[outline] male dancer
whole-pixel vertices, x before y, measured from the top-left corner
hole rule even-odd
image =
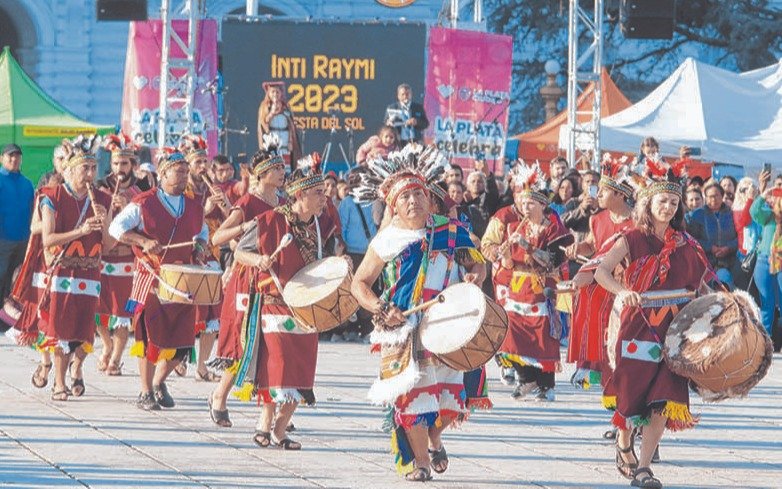
[[[130,246],[119,243],[111,249],[104,252],[101,270],[101,287],[100,304],[95,318],[98,333],[103,343],[103,351],[98,361],[98,370],[112,376],[122,375],[122,356],[128,339],[132,316],[124,309],[132,288],[133,275],[135,271],[133,251]],[[111,213],[116,215],[137,195],[141,192],[136,183],[135,171],[138,165],[137,147],[128,135],[122,133],[108,136],[104,141],[104,148],[111,153],[111,173],[103,180],[98,183],[97,187],[111,197]]]
[[[126,307],[135,314],[134,335],[136,340],[130,354],[139,357],[141,389],[137,402],[138,407],[145,410],[159,410],[161,406],[169,408],[176,404],[166,388],[165,380],[177,364],[189,356],[195,341],[195,306],[177,303],[162,304],[152,291],[157,270],[161,264],[190,263],[203,261],[207,255],[206,245],[208,234],[203,216],[204,210],[200,203],[183,195],[189,172],[188,163],[179,151],[166,147],[158,165],[160,187],[141,193],[112,221],[109,231],[112,237],[125,244],[132,245],[137,258],[132,294]],[[193,241],[193,247],[164,248],[165,245]]]

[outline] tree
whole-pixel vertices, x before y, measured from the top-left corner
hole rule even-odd
[[[618,1],[607,2],[604,45],[604,61],[618,85],[629,98],[637,101],[663,80],[688,56],[731,70],[744,71],[772,64],[782,55],[782,11],[771,6],[769,0],[679,0],[677,4],[675,31],[673,40],[628,40],[622,35],[618,22]],[[545,81],[543,64],[553,58],[566,67],[568,0],[485,0],[489,31],[511,35],[514,39],[514,57],[510,132],[519,132],[534,128],[544,121],[543,101],[537,92]],[[582,0],[582,7],[587,8],[594,3],[590,0]],[[566,81],[563,73],[559,81],[564,85]]]

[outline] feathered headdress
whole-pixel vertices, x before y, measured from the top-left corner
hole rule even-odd
[[[186,134],[182,136],[179,145],[179,150],[184,156],[186,160],[190,163],[199,158],[203,157],[207,157],[207,143],[203,138],[199,136]]]
[[[183,153],[178,148],[168,147],[164,147],[159,150],[157,158],[157,173],[162,174],[171,166],[178,163],[186,163],[187,161]]]
[[[261,143],[261,148],[253,155],[252,162],[252,171],[255,176],[259,177],[266,172],[276,166],[284,165],[285,162],[282,156],[277,153],[280,143],[279,137],[277,133],[268,133],[263,135]]]
[[[70,168],[78,166],[88,160],[96,161],[96,154],[101,142],[101,137],[96,134],[82,134],[72,140],[63,140],[63,146],[68,156],[63,164],[63,168]]]
[[[129,157],[134,158],[138,150],[138,146],[126,133],[121,132],[119,133],[106,136],[103,141],[103,148],[111,153],[112,157]]]
[[[367,171],[361,175],[361,183],[352,190],[352,194],[358,202],[368,202],[383,198],[388,206],[393,206],[398,196],[404,191],[413,188],[422,188],[429,192],[439,177],[444,173],[448,160],[435,146],[424,147],[417,145],[409,144],[399,151],[390,153],[386,159],[380,157],[369,160],[367,164]]]
[[[638,197],[647,197],[657,193],[673,193],[678,195],[682,193],[683,184],[687,179],[686,161],[680,160],[671,165],[658,157],[657,159],[646,159],[643,174],[646,180],[638,192]]]
[[[287,194],[292,196],[299,191],[308,189],[316,186],[322,184],[324,180],[321,171],[321,157],[319,153],[315,152],[302,158],[297,161],[296,169],[291,173],[285,185],[285,189]]]
[[[634,165],[634,160],[630,161],[626,154],[616,160],[610,153],[604,153],[601,165],[601,178],[599,182],[599,186],[605,186],[622,194],[628,199],[632,199],[634,194],[635,188],[633,184],[633,175],[632,168]]]
[[[542,171],[538,163],[531,165],[526,164],[523,160],[519,160],[512,170],[514,187],[514,192],[518,193],[520,192],[544,205],[549,205],[549,196],[545,193],[546,183],[545,175]]]

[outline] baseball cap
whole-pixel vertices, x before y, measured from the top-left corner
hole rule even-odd
[[[17,153],[22,154],[22,150],[21,149],[18,145],[11,143],[12,144],[8,144],[3,148],[2,153],[3,155]]]

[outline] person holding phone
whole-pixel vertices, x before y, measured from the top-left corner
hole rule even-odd
[[[773,330],[774,313],[782,296],[782,250],[782,236],[780,236],[782,229],[782,174],[777,175],[772,188],[768,186],[771,180],[770,164],[766,164],[759,177],[759,187],[760,195],[754,199],[750,212],[753,220],[761,226],[761,236],[758,248],[758,255],[753,275],[760,297],[761,320],[768,334],[772,336]]]

